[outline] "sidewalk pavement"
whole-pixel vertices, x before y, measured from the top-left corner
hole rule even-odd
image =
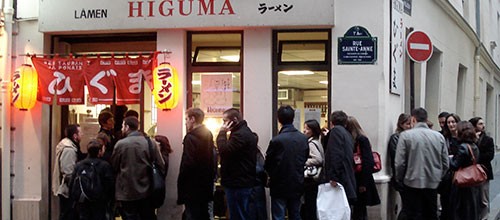
[[[497,172],[494,177],[494,180],[490,181],[490,213],[488,219],[491,220],[500,220],[500,183],[499,185],[500,179],[500,172]]]

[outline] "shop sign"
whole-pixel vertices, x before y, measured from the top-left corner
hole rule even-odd
[[[338,64],[374,64],[377,59],[377,37],[372,37],[370,33],[364,27],[358,26],[352,26],[344,35],[344,37],[338,37]]]
[[[133,0],[129,1],[117,0],[109,0],[105,1],[99,0],[73,1],[63,0],[52,0],[48,1],[40,1],[39,20],[40,32],[99,30],[117,30],[182,28],[205,27],[252,26],[322,25],[334,25],[334,12],[333,1],[327,0],[306,1],[302,0],[287,0],[280,2],[269,0],[146,0]]]
[[[201,74],[201,95],[200,97],[201,101],[200,106],[207,116],[222,116],[223,112],[228,109],[233,107],[233,91],[232,74]]]
[[[405,68],[404,64],[405,62],[405,29],[403,21],[403,4],[401,0],[392,0],[392,6],[391,39],[391,61],[390,84],[390,93],[400,95],[403,91],[403,79]]]
[[[63,105],[84,104],[84,87],[86,83],[89,94],[89,100],[90,104],[109,104],[113,103],[113,93],[116,94],[116,105],[135,104],[140,103],[140,95],[142,91],[142,81],[144,76],[151,75],[152,65],[152,58],[139,56],[138,58],[108,58],[104,59],[100,58],[64,58],[60,57],[50,58],[46,58],[32,57],[32,61],[39,75],[38,86],[38,101],[47,104],[52,104],[55,96],[58,105]]]
[[[86,64],[85,60],[80,58],[63,58],[57,57],[52,59],[46,58],[41,58],[33,57],[32,61],[39,75],[39,83],[38,81],[39,92],[38,101],[48,104],[52,104],[54,96],[57,96],[57,104],[61,105],[84,104],[84,87],[85,81],[82,73],[83,69]]]

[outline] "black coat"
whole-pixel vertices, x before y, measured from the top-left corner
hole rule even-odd
[[[223,187],[238,188],[249,188],[256,185],[256,155],[258,150],[256,137],[248,126],[246,121],[242,121],[232,128],[229,138],[228,139],[225,131],[220,131],[217,137],[217,144],[219,151],[221,163],[221,183]]]
[[[213,193],[216,170],[216,156],[212,133],[203,125],[202,125],[187,133],[183,141],[184,148],[181,161],[179,174],[177,182],[178,204],[183,204],[190,201],[209,201],[213,200]]]
[[[398,191],[401,191],[403,188],[402,184],[397,183],[396,178],[395,171],[396,173],[395,164],[395,156],[400,133],[395,133],[390,136],[388,144],[388,152],[390,157],[391,175],[392,173],[391,180],[391,184],[394,189]]]
[[[341,125],[335,125],[329,132],[329,136],[327,144],[325,148],[325,168],[322,172],[321,183],[327,183],[332,180],[337,182],[344,186],[348,200],[351,203],[355,201],[357,197],[356,192],[356,182],[354,174],[354,163],[353,154],[354,146],[351,134]]]
[[[491,162],[493,160],[495,153],[495,146],[492,138],[488,136],[483,132],[482,132],[478,140],[478,147],[480,152],[479,156],[478,163],[484,165],[486,168],[486,172],[489,180],[493,180],[494,175],[493,174]]]
[[[265,165],[265,169],[269,175],[270,179],[270,192],[272,197],[283,198],[287,199],[300,198],[304,191],[304,166],[309,154],[308,138],[300,132],[291,124],[283,126],[279,134],[270,141],[266,154]]]
[[[368,138],[364,136],[360,136],[356,138],[355,146],[359,146],[361,154],[362,162],[362,171],[355,174],[357,187],[358,188],[357,193],[357,202],[362,205],[366,205],[371,206],[380,204],[380,200],[379,196],[372,173],[373,173],[374,161],[372,153],[371,145]],[[358,192],[360,187],[365,187],[366,191],[362,193]]]
[[[458,187],[452,183],[450,191],[450,219],[459,220],[480,220],[479,209],[481,199],[479,187]],[[450,161],[450,169],[454,172],[461,168],[466,167],[472,164],[472,157],[470,153],[466,143],[464,143],[458,146],[456,154]],[[479,158],[479,151],[475,144],[469,144],[471,148],[475,158]]]

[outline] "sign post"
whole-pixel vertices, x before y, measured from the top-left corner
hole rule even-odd
[[[431,41],[429,37],[424,32],[420,31],[411,31],[408,35],[406,41],[406,49],[407,53],[411,60],[410,61],[410,108],[414,110],[415,104],[415,94],[414,64],[415,62],[422,63],[428,61],[432,55],[433,51],[433,46]]]
[[[424,32],[420,31],[412,31],[408,36],[406,42],[406,50],[408,54],[408,55],[413,61],[421,63],[426,61],[429,60],[433,52],[433,46],[431,41],[429,37]]]

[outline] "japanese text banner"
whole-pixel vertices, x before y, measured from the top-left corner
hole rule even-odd
[[[54,74],[55,79],[51,83],[49,86],[49,91],[51,94],[55,93],[57,97],[57,104],[61,105],[84,104],[84,89],[85,81],[83,75],[83,70],[87,64],[86,60],[79,58],[54,58],[55,67]],[[52,84],[54,84],[55,89],[51,91],[52,87]]]
[[[49,92],[50,91],[54,90],[54,86],[50,83],[55,79],[54,75],[54,71],[55,61],[51,59],[47,58],[41,58],[33,57],[32,62],[39,75],[38,86],[38,91],[37,100],[44,103],[49,104],[53,103],[54,94]],[[49,86],[53,87],[49,89]]]
[[[137,58],[121,58],[113,60],[113,70],[115,70],[117,75],[114,80],[116,87],[116,105],[132,104],[136,104],[140,103],[140,95],[142,91],[142,79],[143,75],[151,74],[152,65],[151,58],[146,58],[141,57]]]
[[[86,83],[89,95],[89,102],[92,104],[113,104],[113,99],[114,93],[113,78],[117,76],[116,71],[112,67],[112,59],[93,59],[89,61],[90,65],[85,68],[84,73]]]

